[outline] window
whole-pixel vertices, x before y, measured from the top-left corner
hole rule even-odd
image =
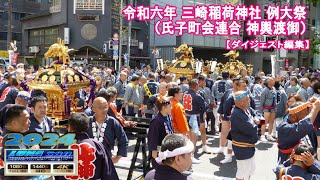
[[[21,18],[21,17],[20,13],[13,13],[14,15],[14,19],[16,20],[20,20]]]
[[[8,13],[6,12],[2,12],[2,19],[7,20],[8,18]]]
[[[315,26],[316,22],[315,24],[315,20],[312,20],[312,26]]]
[[[131,30],[131,39],[137,39],[137,31],[133,30]]]
[[[48,45],[55,43],[58,36],[58,28],[49,28],[51,29],[31,30],[29,33],[29,46],[45,44],[49,44]]]
[[[0,32],[0,40],[7,40],[7,32]]]
[[[28,14],[25,13],[21,13],[21,18],[23,18]]]
[[[77,10],[101,10],[103,9],[102,5],[102,1],[104,0],[77,0],[76,7]]]
[[[22,33],[12,33],[12,40],[21,41],[22,39]]]
[[[40,45],[41,43],[41,30],[31,30],[29,36],[29,44],[30,46],[35,45]]]
[[[58,30],[57,28],[53,28],[51,29],[47,29],[45,30],[45,34],[44,43],[47,44],[54,44],[52,43],[56,42],[56,40],[58,36]]]
[[[50,9],[50,13],[56,13],[61,11],[61,0],[52,0]]]

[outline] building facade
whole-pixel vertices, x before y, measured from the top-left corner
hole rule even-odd
[[[39,12],[48,7],[48,0],[11,0],[11,6],[12,10],[11,17],[9,13],[8,14],[10,3],[9,5],[8,0],[0,0],[0,20],[1,24],[0,29],[0,51],[4,51],[8,50],[8,42],[16,40],[17,44],[18,53],[21,55],[22,51],[22,26],[21,19],[36,12]],[[11,18],[11,40],[8,40],[8,27],[10,16]]]
[[[180,56],[174,53],[174,48],[178,47],[182,44],[187,44],[193,48],[194,57],[200,60],[210,60],[214,58],[218,59],[221,62],[225,62],[229,60],[222,55],[227,52],[228,52],[225,48],[225,42],[228,37],[222,36],[206,36],[187,34],[186,33],[179,37],[178,34],[173,35],[169,35],[159,36],[155,33],[154,29],[154,25],[158,19],[156,19],[151,23],[150,30],[150,48],[151,52],[155,49],[159,49],[159,56],[165,60],[171,60],[175,59]],[[177,13],[178,17],[174,20],[178,20],[182,13],[182,6],[195,6],[205,4],[225,4],[224,0],[197,0],[193,1],[187,0],[176,1],[166,0],[151,0],[151,6],[158,5],[164,8],[168,4],[177,7]],[[153,63],[156,61],[155,56],[151,54],[150,56],[153,58]],[[236,38],[242,38],[242,36]]]
[[[171,60],[176,58],[177,56],[174,52],[174,48],[177,47],[183,43],[186,43],[194,49],[194,57],[200,59],[207,60],[216,59],[220,62],[224,63],[229,60],[222,55],[227,52],[225,46],[227,37],[232,39],[234,37],[216,36],[199,36],[187,34],[180,36],[176,35],[172,36],[168,35],[164,36],[157,36],[154,32],[154,27],[151,25],[150,32],[150,44],[151,50],[155,49],[159,49],[159,56],[166,60]],[[316,13],[314,4],[296,0],[284,1],[262,0],[242,0],[237,2],[249,6],[253,4],[259,4],[261,9],[263,9],[262,15],[264,15],[266,8],[269,4],[281,3],[282,5],[289,4],[291,8],[298,4],[304,4],[307,6],[308,16],[306,23],[308,26],[306,33],[300,37],[293,37],[293,39],[297,38],[302,39],[312,39],[313,34],[310,28],[315,24]],[[260,50],[256,51],[252,50],[240,50],[239,60],[247,64],[252,64],[254,68],[254,72],[262,70],[268,74],[270,74],[272,69],[271,66],[271,55],[277,53],[272,49]],[[314,56],[307,51],[287,51],[286,55],[282,58],[276,64],[277,69],[285,66],[285,59],[289,59],[289,66],[299,67],[303,66],[307,67],[312,66]],[[169,0],[151,0],[151,6],[158,5],[164,7],[166,3],[177,7],[178,17],[181,16],[182,6],[194,6],[206,4],[206,5],[213,4],[229,4],[229,1],[225,0],[196,0],[192,1],[188,0],[176,1],[173,2]],[[251,39],[252,40],[257,38],[261,41],[265,41],[277,38],[276,37],[264,36],[259,37],[255,36],[247,36],[244,28],[240,37],[235,37],[244,41]],[[277,37],[280,39],[290,38],[292,37]],[[246,25],[246,20],[242,25],[243,29]],[[153,61],[155,61],[155,56],[151,55],[153,57]],[[155,24],[156,20],[155,21],[150,24]]]
[[[119,34],[120,28],[119,23],[120,5],[119,0],[60,0],[51,0],[51,6],[44,12],[26,17],[22,20],[23,38],[22,48],[26,58],[37,56],[42,58],[50,45],[56,42],[58,37],[62,38],[69,47],[75,50],[71,55],[71,60],[83,61],[92,64],[104,64],[110,67],[114,67],[113,50],[108,48],[108,43],[116,32]],[[131,54],[133,62],[148,59],[148,35],[149,37],[148,25],[144,22],[134,22],[132,25],[132,33]],[[126,37],[123,37],[123,52],[126,52]],[[51,61],[43,60],[43,64],[49,64]],[[124,24],[123,31],[126,31],[126,24]]]
[[[320,3],[319,1],[316,5],[316,10],[315,27],[314,31],[316,32],[314,32],[318,37],[319,39],[320,37]],[[313,63],[314,61],[313,66],[315,68],[320,68],[320,54],[314,54],[314,59]],[[320,48],[319,46],[318,48]]]

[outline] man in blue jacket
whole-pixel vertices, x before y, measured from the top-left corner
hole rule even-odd
[[[230,118],[231,124],[231,129],[232,145],[235,155],[237,162],[237,169],[236,178],[237,180],[246,179],[250,179],[254,172],[256,167],[255,165],[255,161],[254,157],[255,153],[255,144],[258,140],[258,130],[256,121],[254,118],[254,114],[252,108],[250,108],[250,102],[249,93],[243,91],[239,91],[235,93],[234,92],[235,106]]]
[[[278,161],[280,165],[289,158],[294,148],[298,146],[302,142],[309,145],[313,145],[310,136],[314,132],[314,128],[313,124],[319,111],[320,107],[320,102],[318,99],[313,105],[310,112],[307,108],[303,109],[298,112],[289,114],[289,115],[284,117],[282,123],[278,127],[278,147],[279,151],[278,156]],[[302,102],[296,102],[289,108],[294,108],[299,106],[303,104]]]
[[[119,121],[112,117],[107,115],[109,106],[107,100],[102,97],[97,97],[93,102],[92,109],[95,113],[95,116],[90,117],[90,121],[89,126],[87,133],[89,137],[97,140],[103,144],[107,152],[111,153],[111,151],[114,147],[117,141],[118,150],[117,154],[112,159],[113,163],[117,163],[121,157],[127,157],[128,140],[122,126]]]
[[[196,132],[197,130],[195,129],[199,129],[201,123],[204,123],[204,115],[206,108],[206,106],[204,98],[198,93],[199,87],[199,83],[198,79],[192,79],[189,84],[189,90],[185,92],[184,91],[183,100],[183,104],[186,112],[186,116],[189,124],[190,130],[191,128],[193,132],[191,135],[191,140],[194,144],[196,147],[197,138],[197,134],[200,132]],[[202,142],[203,144],[203,152],[206,152],[207,145]],[[192,118],[196,119],[197,123],[191,124],[191,120]],[[193,163],[200,163],[200,161],[194,158],[193,159]]]
[[[299,179],[312,180],[316,180],[320,179],[319,163],[314,157],[315,152],[311,146],[300,144],[300,145],[296,147],[294,151],[291,155],[290,161],[285,162],[284,164],[278,165],[276,169],[274,171],[277,177],[277,179]]]

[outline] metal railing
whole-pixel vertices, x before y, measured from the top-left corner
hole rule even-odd
[[[87,3],[77,2],[76,7],[78,10],[102,10],[102,3],[93,3],[95,2],[91,3]]]

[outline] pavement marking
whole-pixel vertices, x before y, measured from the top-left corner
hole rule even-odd
[[[130,166],[132,162],[133,161],[127,160],[122,160],[120,159],[118,163],[114,164],[117,166],[121,165],[119,166],[125,166],[129,165],[130,168]],[[136,161],[135,166],[137,166],[142,163],[137,163]]]
[[[217,180],[234,180],[235,178],[224,177],[220,176],[216,176],[211,174],[203,173],[193,172],[191,175],[191,177],[199,177],[208,179]]]

